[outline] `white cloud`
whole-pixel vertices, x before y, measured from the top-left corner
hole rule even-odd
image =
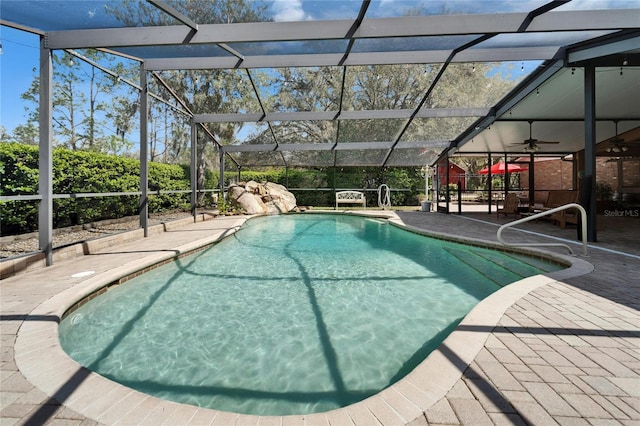
[[[615,9],[638,8],[638,0],[574,0],[558,8],[557,10],[598,10]]]
[[[275,0],[272,5],[272,9],[274,13],[274,21],[301,21],[310,19],[303,9],[301,0]]]

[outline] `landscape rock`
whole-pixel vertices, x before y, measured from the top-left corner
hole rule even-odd
[[[297,210],[297,203],[294,195],[283,186],[272,182],[260,183],[253,181],[237,183],[229,186],[229,193],[232,204],[238,205],[248,214],[280,214]]]
[[[247,191],[244,187],[237,185],[231,185],[229,188],[229,194],[233,204],[239,205],[248,214],[263,214],[267,212],[267,207],[260,197],[256,197],[254,193]]]

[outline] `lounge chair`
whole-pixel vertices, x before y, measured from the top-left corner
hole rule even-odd
[[[510,193],[506,195],[504,202],[503,207],[497,209],[497,215],[499,218],[502,213],[506,218],[509,214],[513,214],[515,217],[519,216],[519,212],[518,208],[519,204],[519,199],[516,193]]]
[[[545,211],[571,203],[576,203],[578,200],[578,192],[574,190],[553,190],[548,193],[547,198],[542,207],[534,209],[533,213],[537,213]],[[539,219],[550,220],[557,224],[562,228],[565,228],[567,223],[577,224],[579,212],[575,209],[574,209],[557,212],[549,216],[544,216]]]

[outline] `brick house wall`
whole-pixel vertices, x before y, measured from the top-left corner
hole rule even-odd
[[[566,190],[577,189],[573,187],[573,162],[556,159],[535,161],[534,169],[535,189],[535,203],[543,203],[546,199],[549,190]],[[607,161],[610,159],[603,157],[598,157],[596,160],[596,178],[597,182],[607,182],[615,193],[619,186],[618,177],[618,163],[614,161]],[[640,160],[623,161],[623,174],[625,182],[624,186],[635,186],[635,191],[640,191]],[[529,188],[528,173],[521,173],[521,186],[524,190]]]
[[[534,201],[537,205],[543,203],[547,198],[548,191],[553,190],[569,190],[573,189],[573,162],[569,161],[564,161],[560,159],[540,159],[535,161],[534,166],[534,176],[535,186]],[[529,188],[529,174],[525,172],[521,174],[521,186],[524,190]]]
[[[635,188],[636,192],[640,192],[640,159],[635,159],[631,160],[622,160],[623,174],[623,179],[622,186],[625,187]]]
[[[621,200],[625,206],[631,207],[636,206],[640,206],[640,159],[635,158],[628,160],[622,160],[622,180],[620,183],[623,195]],[[616,191],[617,187],[613,187],[614,191]]]

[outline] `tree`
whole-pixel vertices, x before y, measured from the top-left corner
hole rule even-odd
[[[250,74],[259,87],[270,87],[259,94],[266,111],[320,111],[417,109],[443,65],[404,64],[339,67],[282,68],[261,72],[252,69]],[[429,163],[444,144],[472,124],[476,117],[450,117],[441,119],[414,119],[407,127],[408,119],[298,121],[262,126],[248,138],[247,143],[303,143],[364,142],[430,142],[433,146],[425,150],[399,150],[397,158]],[[249,83],[242,70],[179,71],[164,72],[160,75],[193,113],[220,113],[244,111],[261,112],[254,95],[243,90]],[[450,64],[420,108],[484,107],[493,105],[515,82],[500,72],[492,72],[501,65],[479,64]],[[267,21],[265,5],[253,2],[228,0],[212,2],[203,0],[195,0],[186,3],[175,1],[168,2],[186,16],[195,17],[199,24],[216,23]],[[149,3],[122,2],[113,6],[112,13],[127,26],[176,24],[173,19]],[[261,153],[262,158],[270,156],[272,163],[333,165],[333,152],[296,151],[276,155]],[[386,157],[387,149],[375,150],[341,151],[337,154],[338,164],[365,163],[378,166]],[[235,143],[234,138],[241,125],[237,123],[215,123],[207,126],[221,144]],[[209,138],[199,138],[198,150],[199,168],[203,168],[213,151]],[[168,139],[171,146],[166,152],[187,152],[187,146]],[[406,40],[391,40],[400,49],[409,50]],[[418,7],[408,10],[408,14],[417,15],[427,13]],[[238,158],[254,160],[256,153],[242,153]],[[312,45],[316,41],[302,42]]]
[[[121,81],[64,51],[60,52],[56,51],[53,56],[54,71],[53,75],[52,98],[53,109],[52,114],[53,126],[56,143],[74,150],[87,150],[107,152],[120,152],[131,144],[124,139],[121,129],[129,129],[132,117],[131,106],[137,101],[132,99],[132,90],[126,91],[119,88]],[[28,124],[19,130],[21,137],[29,136],[39,119],[39,76],[35,75],[28,90],[21,95],[22,99],[28,101]],[[108,69],[111,64],[119,72],[126,72],[126,66],[121,62],[116,64],[114,57],[101,51],[89,50],[82,55],[92,62],[103,62]],[[105,99],[108,95],[113,101],[109,104]]]
[[[272,76],[275,101],[270,105],[276,110],[291,111],[336,110],[388,110],[405,109],[414,110],[420,106],[423,99],[441,70],[441,65],[404,64],[396,65],[347,66],[344,77],[344,93],[340,102],[342,69],[337,67],[276,70],[277,74]],[[411,141],[429,142],[431,147],[423,149],[406,149],[394,151],[394,157],[414,165],[418,160],[423,164],[429,164],[448,142],[473,123],[477,117],[450,117],[439,119],[416,118],[405,128],[408,119],[343,120],[337,124],[333,121],[312,121],[283,123],[273,130],[280,143],[365,142],[382,142]],[[450,64],[442,74],[436,85],[422,105],[421,109],[436,108],[486,107],[494,104],[516,83],[509,73],[509,69],[502,64],[479,63],[475,64]],[[380,165],[388,150],[341,151],[337,153],[337,164],[349,165],[354,163]],[[304,151],[290,154],[301,162],[307,159],[312,163],[320,157],[318,152]]]
[[[80,121],[77,116],[82,110],[83,105],[86,100],[83,91],[79,90],[80,80],[74,69],[77,69],[78,65],[69,54],[64,53],[61,55],[53,55],[54,69],[53,106],[53,115],[54,127],[61,138],[64,145],[75,151],[82,147],[81,140],[78,130],[80,125]]]
[[[99,127],[97,115],[100,112],[105,111],[106,107],[106,103],[100,100],[100,94],[106,92],[109,86],[113,86],[109,79],[101,79],[102,71],[98,72],[96,68],[92,66],[87,69],[83,69],[86,79],[89,84],[89,98],[88,96],[89,110],[82,123],[86,130],[85,139],[88,146],[89,150],[100,151],[98,145],[100,140],[103,135],[103,131]],[[87,52],[89,59],[97,59],[98,56],[107,56],[101,52],[92,50]]]
[[[27,144],[33,144],[37,145],[39,140],[39,131],[38,127],[39,117],[39,79],[36,68],[33,68],[34,77],[27,91],[21,94],[21,99],[28,102],[24,105],[24,109],[27,114],[27,123],[16,127],[13,134],[14,140]]]
[[[11,135],[7,132],[6,128],[2,125],[0,125],[0,142],[10,142],[13,140],[12,139]]]
[[[236,111],[237,98],[233,96],[240,91],[247,82],[240,78],[237,70],[212,70],[204,71],[191,70],[163,72],[161,76],[171,89],[193,113],[220,113]],[[187,2],[169,0],[169,4],[187,16],[196,17],[198,24],[210,24],[267,21],[267,3],[243,0],[222,0],[213,2],[209,0],[194,0]],[[175,20],[149,3],[127,2],[117,2],[106,9],[126,26],[149,25],[175,25]],[[198,187],[203,189],[205,180],[205,169],[209,166],[216,166],[207,161],[208,155],[213,153],[212,142],[208,136],[198,138],[197,154],[198,162]],[[237,123],[208,123],[208,130],[222,143],[232,143],[235,130],[241,126]],[[174,137],[168,148],[170,153],[182,153],[188,150],[185,144],[190,139],[185,137],[186,126],[173,127]],[[154,83],[154,90],[160,88]],[[173,120],[178,119],[174,114]]]
[[[12,136],[11,141],[15,141],[23,144],[30,145],[39,145],[39,128],[31,121],[24,125],[20,125],[15,128]]]

